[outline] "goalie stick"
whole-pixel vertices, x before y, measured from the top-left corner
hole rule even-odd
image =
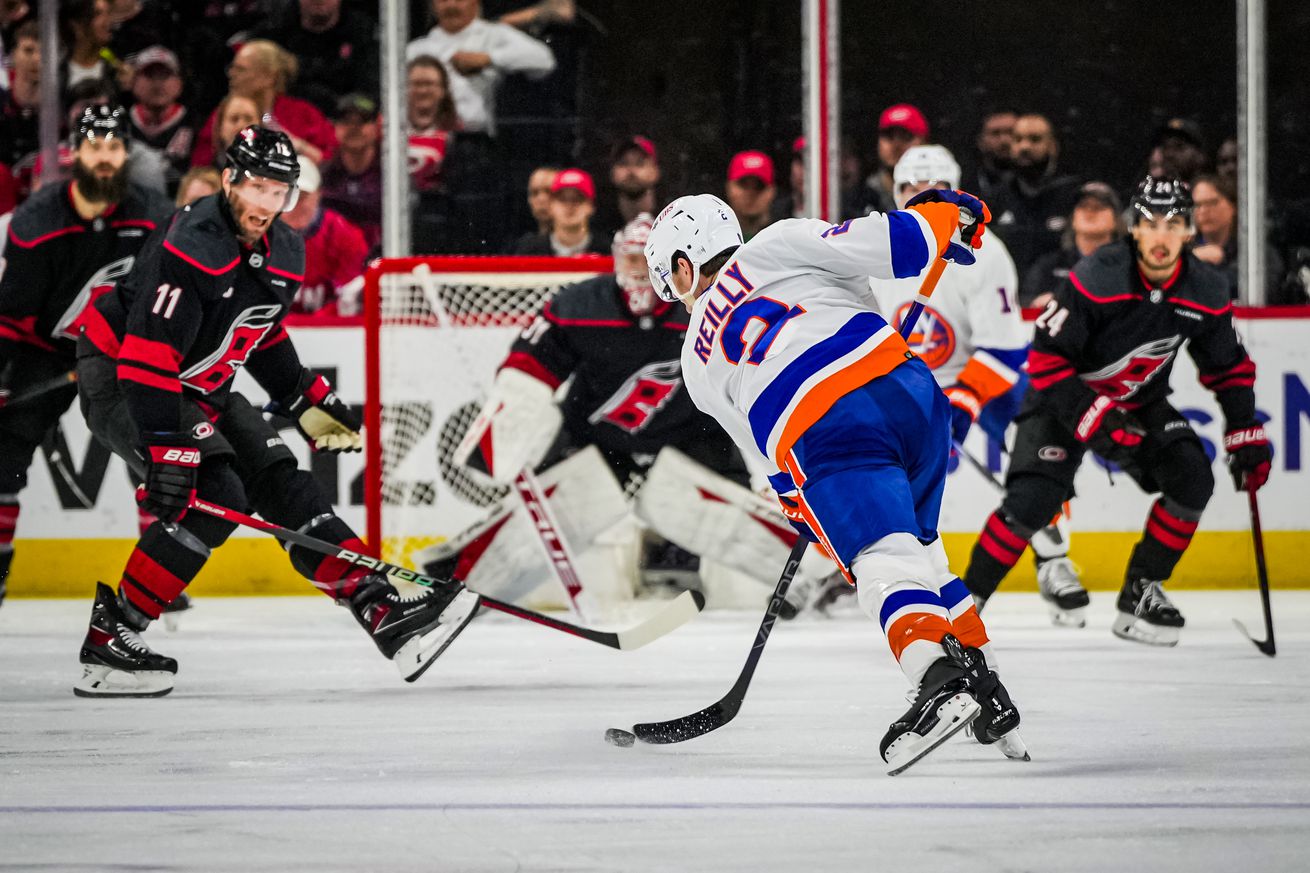
[[[1261,598],[1267,639],[1260,640],[1252,636],[1241,621],[1234,618],[1234,623],[1242,634],[1267,656],[1272,657],[1276,656],[1276,649],[1272,619],[1271,602],[1261,523],[1255,487],[1250,485],[1247,490],[1252,529],[1252,535],[1256,558],[1257,577]]]
[[[655,614],[636,626],[620,631],[602,631],[575,625],[480,594],[481,606],[613,648],[628,651],[640,648],[669,633],[699,613],[705,605],[704,597],[697,592],[684,591]],[[193,497],[189,504],[192,509],[247,527],[269,533],[279,539],[381,574],[428,587],[449,584],[447,580],[442,580],[347,549],[198,498]]]
[[[743,702],[762,652],[777,619],[783,598],[794,577],[809,541],[802,535],[793,548],[774,591],[750,652],[736,682],[719,701],[695,713],[663,722],[634,724],[631,732],[639,739],[649,744],[670,744],[689,740],[723,727],[736,716]],[[948,262],[940,258],[935,261],[922,282],[914,303],[899,328],[900,335],[908,340],[923,308],[931,296]]]
[[[570,608],[574,614],[586,620],[596,615],[595,605],[583,589],[572,553],[549,507],[543,490],[533,473],[525,468],[517,473],[513,484],[554,576],[565,590]],[[434,283],[431,271],[425,264],[414,269],[424,296],[442,328],[453,328],[453,322]],[[471,372],[472,368],[457,337],[458,333],[452,332],[451,337],[458,352]]]

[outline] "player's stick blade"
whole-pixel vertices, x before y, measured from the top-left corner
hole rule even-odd
[[[685,590],[644,623],[617,633],[619,648],[626,651],[638,649],[671,632],[699,614],[705,608],[705,598],[703,594],[696,591]]]
[[[662,722],[637,724],[633,726],[632,731],[640,741],[651,744],[670,744],[683,742],[713,731],[727,724],[736,714],[738,706],[729,708],[721,701],[697,712],[674,720]]]
[[[1258,639],[1252,635],[1241,621],[1237,619],[1233,619],[1233,623],[1238,629],[1240,633],[1256,646],[1261,652],[1267,656],[1272,657],[1276,656],[1276,648],[1275,643],[1272,637],[1268,640],[1262,640]]]

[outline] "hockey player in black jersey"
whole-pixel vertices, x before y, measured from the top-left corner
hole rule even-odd
[[[299,166],[288,136],[254,125],[240,132],[227,151],[222,190],[185,208],[144,246],[131,273],[87,312],[77,352],[81,404],[92,432],[145,477],[144,507],[160,519],[144,533],[129,559],[116,592],[99,583],[89,631],[81,651],[83,675],[74,688],[80,696],[158,696],[171,691],[177,662],[150,651],[138,635],[185,586],[236,527],[230,522],[187,509],[193,496],[242,511],[252,508],[272,522],[357,551],[365,549],[254,405],[230,388],[235,371],[244,366],[317,451],[359,451],[362,443],[358,416],[336,396],[324,378],[303,367],[282,323],[304,273],[304,250],[300,238],[276,217],[295,203]],[[479,598],[455,582],[437,590],[409,585],[403,593],[387,579],[291,545],[288,555],[295,568],[349,610],[408,682],[416,679],[474,616]]]
[[[647,582],[697,586],[707,577],[700,556],[767,584],[795,540],[793,532],[775,506],[750,492],[747,466],[723,429],[694,405],[683,384],[679,358],[688,323],[686,308],[660,301],[651,287],[643,250],[653,219],[643,214],[616,233],[613,243],[615,272],[565,287],[552,297],[514,343],[497,376],[494,390],[456,452],[456,461],[502,485],[511,482],[522,469],[538,471],[566,539],[576,551],[584,551],[598,535],[631,512],[657,536],[649,537],[642,570]],[[547,571],[525,519],[509,501],[486,521],[418,556],[432,572],[448,571],[477,590],[508,599],[522,597],[545,578]],[[706,585],[711,603],[720,595]],[[728,574],[720,577],[735,587],[736,580]]]
[[[1125,470],[1148,493],[1159,493],[1129,562],[1113,629],[1119,637],[1157,645],[1176,645],[1184,619],[1162,590],[1191,539],[1215,485],[1209,461],[1192,427],[1167,400],[1172,363],[1184,344],[1223,412],[1228,466],[1237,490],[1259,489],[1269,477],[1272,453],[1254,406],[1255,367],[1235,333],[1225,277],[1185,249],[1192,234],[1192,202],[1186,186],[1174,179],[1146,178],[1131,199],[1132,239],[1103,247],[1077,264],[1038,319],[1029,359],[1030,389],[1021,412],[1002,505],[988,520],[975,547],[964,582],[977,599],[986,600],[1021,555],[1030,537],[1072,496],[1074,476],[1088,449]]]
[[[101,105],[85,109],[72,135],[73,181],[46,187],[18,207],[9,226],[0,291],[0,602],[5,597],[6,581],[13,556],[12,542],[19,512],[19,494],[27,483],[27,472],[38,446],[78,395],[71,379],[44,393],[30,394],[74,370],[78,321],[87,305],[129,271],[148,234],[166,219],[172,207],[165,199],[128,181],[127,118],[120,108]],[[6,399],[25,395],[32,398],[4,409]]]

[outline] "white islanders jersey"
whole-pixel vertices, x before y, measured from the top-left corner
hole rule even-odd
[[[938,245],[928,221],[912,210],[857,218],[834,226],[816,219],[787,219],[767,227],[740,248],[693,305],[681,359],[684,382],[697,407],[716,418],[746,455],[762,457],[776,489],[783,493],[793,490],[786,478],[772,479],[781,472],[790,473],[799,486],[799,474],[788,461],[792,444],[840,398],[914,356],[896,332],[874,309],[868,279],[918,275],[936,255]]]
[[[987,350],[1022,351],[1031,341],[1031,329],[1024,323],[1016,301],[1017,275],[1015,266],[1001,239],[989,233],[983,246],[975,252],[977,263],[967,266],[949,263],[908,339],[909,347],[930,366],[938,383],[944,388],[957,382],[971,358],[976,358],[974,366],[986,366],[1004,381],[1006,389],[1018,380],[1018,372]],[[895,327],[899,327],[921,284],[921,277],[885,280],[871,279],[871,287],[880,313]]]

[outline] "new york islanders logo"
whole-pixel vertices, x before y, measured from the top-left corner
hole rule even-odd
[[[1176,335],[1145,343],[1109,365],[1093,373],[1081,374],[1081,378],[1099,394],[1121,401],[1131,398],[1158,373],[1165,369],[1174,356],[1182,340],[1181,336]]]
[[[907,341],[910,348],[932,369],[936,369],[948,362],[956,350],[956,334],[952,325],[931,307],[925,307]],[[895,314],[895,325],[898,329],[912,304],[907,302],[898,308]]]
[[[587,419],[593,425],[605,421],[630,433],[638,433],[646,427],[657,412],[664,407],[682,384],[680,365],[678,360],[650,364],[636,371],[597,409]]]

